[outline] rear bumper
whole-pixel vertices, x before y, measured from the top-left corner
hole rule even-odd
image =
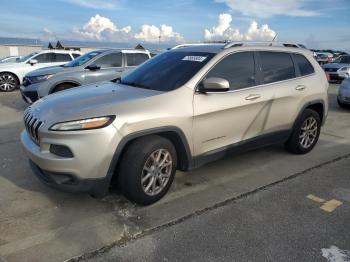
[[[340,74],[336,73],[333,73],[327,72],[325,73],[329,75],[329,80],[332,81],[340,81],[344,80],[344,77],[338,75]]]

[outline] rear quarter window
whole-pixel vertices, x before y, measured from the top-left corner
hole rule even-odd
[[[141,64],[150,58],[149,57],[147,54],[143,53],[126,53],[127,63],[128,66],[137,66]]]
[[[293,61],[289,53],[279,52],[275,52],[261,51],[260,54],[263,77],[263,81],[265,84],[275,82],[291,79],[296,77],[296,75]]]
[[[310,62],[304,56],[300,54],[294,54],[294,59],[299,69],[300,75],[303,76],[308,75],[314,73],[314,69]]]

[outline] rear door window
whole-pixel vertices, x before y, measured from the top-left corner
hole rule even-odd
[[[206,78],[213,77],[217,77],[225,79],[230,83],[230,90],[236,90],[240,89],[254,86],[256,84],[255,79],[255,63],[254,56],[253,52],[240,52],[238,53],[232,54],[228,56],[223,59],[211,69],[209,73],[207,74]]]
[[[291,79],[296,77],[294,65],[290,54],[282,52],[273,52],[264,51],[260,52],[262,76],[263,76],[263,82],[264,84],[281,81]]]
[[[121,67],[122,65],[122,55],[119,51],[119,53],[113,53],[107,54],[97,59],[94,63],[95,64],[100,67],[102,68],[117,67]]]
[[[302,55],[300,54],[294,54],[294,58],[297,65],[299,69],[300,75],[303,76],[308,75],[314,73],[314,69],[310,62]]]
[[[127,61],[127,66],[137,66],[149,59],[149,56],[147,54],[143,53],[125,53]]]

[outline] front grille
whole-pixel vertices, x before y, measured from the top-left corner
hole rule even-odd
[[[39,144],[39,132],[38,132],[40,127],[43,123],[44,122],[40,121],[38,117],[33,114],[35,113],[32,112],[30,107],[25,111],[24,116],[24,121],[25,127],[28,133],[32,139],[35,143]]]

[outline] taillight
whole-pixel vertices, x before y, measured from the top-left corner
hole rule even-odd
[[[330,75],[331,74],[327,73],[326,74],[327,81],[330,81]]]

